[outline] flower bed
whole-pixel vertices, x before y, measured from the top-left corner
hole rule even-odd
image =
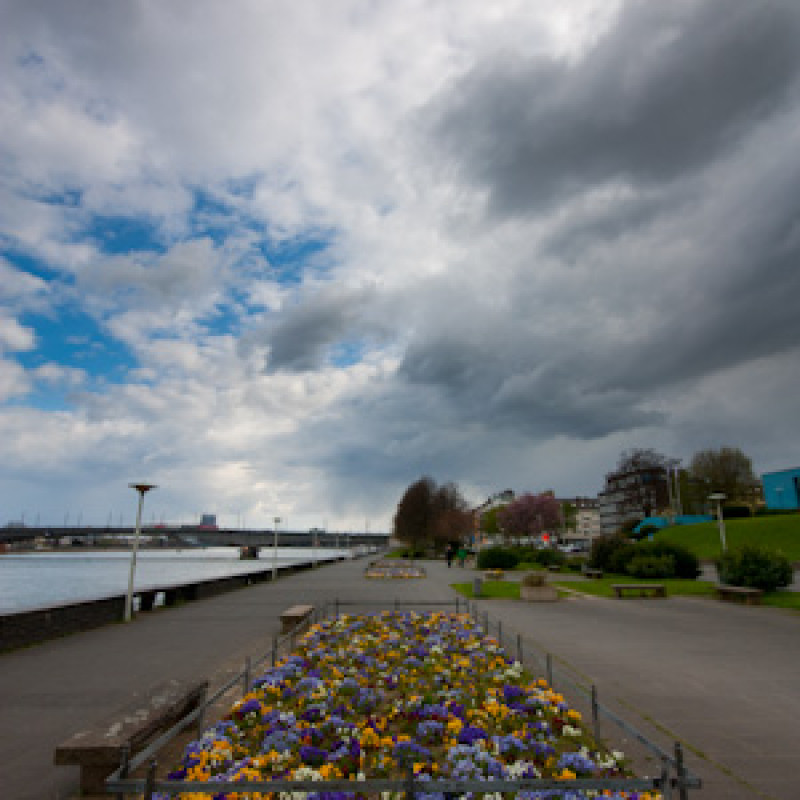
[[[407,566],[400,566],[385,564],[375,564],[369,566],[365,571],[365,577],[370,578],[419,578],[424,577],[426,573],[421,567]]]
[[[410,767],[420,780],[448,777],[453,779],[616,777],[628,776],[620,752],[598,752],[581,723],[581,714],[567,706],[562,696],[524,671],[467,614],[384,612],[373,616],[343,616],[313,626],[298,645],[298,650],[254,682],[253,690],[234,706],[228,716],[187,747],[180,768],[170,774],[170,779],[216,781],[292,779],[309,780],[402,777]],[[518,793],[524,799],[566,797],[581,800],[593,793],[544,791]],[[354,784],[353,793],[336,793],[337,798],[363,797]],[[228,800],[263,795],[214,794]],[[308,798],[333,800],[333,793],[308,794]],[[424,800],[444,799],[444,795],[417,793]],[[306,795],[297,792],[280,796],[292,800]],[[179,795],[184,798],[211,797],[195,793]],[[651,798],[657,795],[641,793],[629,797]]]

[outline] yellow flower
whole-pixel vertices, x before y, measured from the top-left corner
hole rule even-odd
[[[564,767],[562,771],[556,778],[560,780],[572,780],[576,778],[576,774],[568,769]]]

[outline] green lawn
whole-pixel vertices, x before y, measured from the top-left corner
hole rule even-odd
[[[510,581],[482,581],[481,589],[483,597],[499,597],[519,599],[519,583]],[[455,583],[450,586],[460,594],[466,597],[473,597],[473,583]]]
[[[596,596],[613,597],[612,585],[622,583],[654,583],[665,584],[667,595],[709,595],[713,594],[714,583],[707,581],[684,579],[641,580],[627,575],[606,575],[602,578],[582,581],[559,582],[557,578],[552,581],[557,586]]]
[[[607,575],[600,579],[573,581],[558,581],[557,577],[553,577],[550,582],[557,587],[560,595],[565,596],[569,594],[570,590],[601,597],[613,597],[612,584],[620,583],[651,582],[634,579],[627,575]],[[712,596],[714,592],[714,583],[709,581],[680,579],[666,579],[655,581],[665,585],[667,596],[685,595],[690,596]],[[519,582],[509,581],[482,581],[482,598],[506,598],[519,599]],[[800,592],[779,590],[763,595],[762,605],[800,611]],[[450,586],[461,595],[471,599],[473,595],[473,583],[455,583]]]
[[[607,575],[600,579],[595,579],[582,581],[564,582],[552,581],[559,588],[569,589],[594,596],[609,597],[615,596],[611,587],[615,583],[651,582],[651,581],[640,581],[627,575]],[[685,595],[710,596],[714,594],[714,583],[709,581],[680,579],[665,579],[652,582],[663,583],[666,588],[667,596]],[[780,590],[764,594],[762,601],[762,605],[796,610],[800,612],[800,592],[794,592],[786,590]]]
[[[725,526],[728,549],[732,549],[743,544],[758,544],[773,550],[780,551],[791,561],[800,563],[800,514],[725,520]],[[670,527],[655,534],[656,541],[665,541],[685,546],[702,559],[716,559],[721,553],[721,545],[717,521],[692,525]]]

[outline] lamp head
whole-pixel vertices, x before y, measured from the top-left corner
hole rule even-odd
[[[143,495],[147,492],[152,489],[157,488],[157,486],[152,484],[146,483],[140,482],[142,483],[130,483],[128,487],[133,488]]]

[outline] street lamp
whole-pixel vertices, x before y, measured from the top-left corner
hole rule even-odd
[[[281,520],[281,517],[274,517],[273,556],[272,580],[275,581],[277,577],[277,563],[278,541],[278,526]]]
[[[141,519],[144,496],[151,489],[158,488],[154,485],[145,483],[132,483],[128,486],[135,489],[139,494],[135,534],[132,552],[129,577],[128,590],[126,597],[124,622],[130,622],[132,614],[132,604],[134,581],[135,568],[141,529]]]
[[[717,502],[717,512],[719,531],[723,554],[727,550],[725,532],[725,528],[722,507],[722,503],[726,498],[726,494],[720,492],[709,494],[708,500]]]

